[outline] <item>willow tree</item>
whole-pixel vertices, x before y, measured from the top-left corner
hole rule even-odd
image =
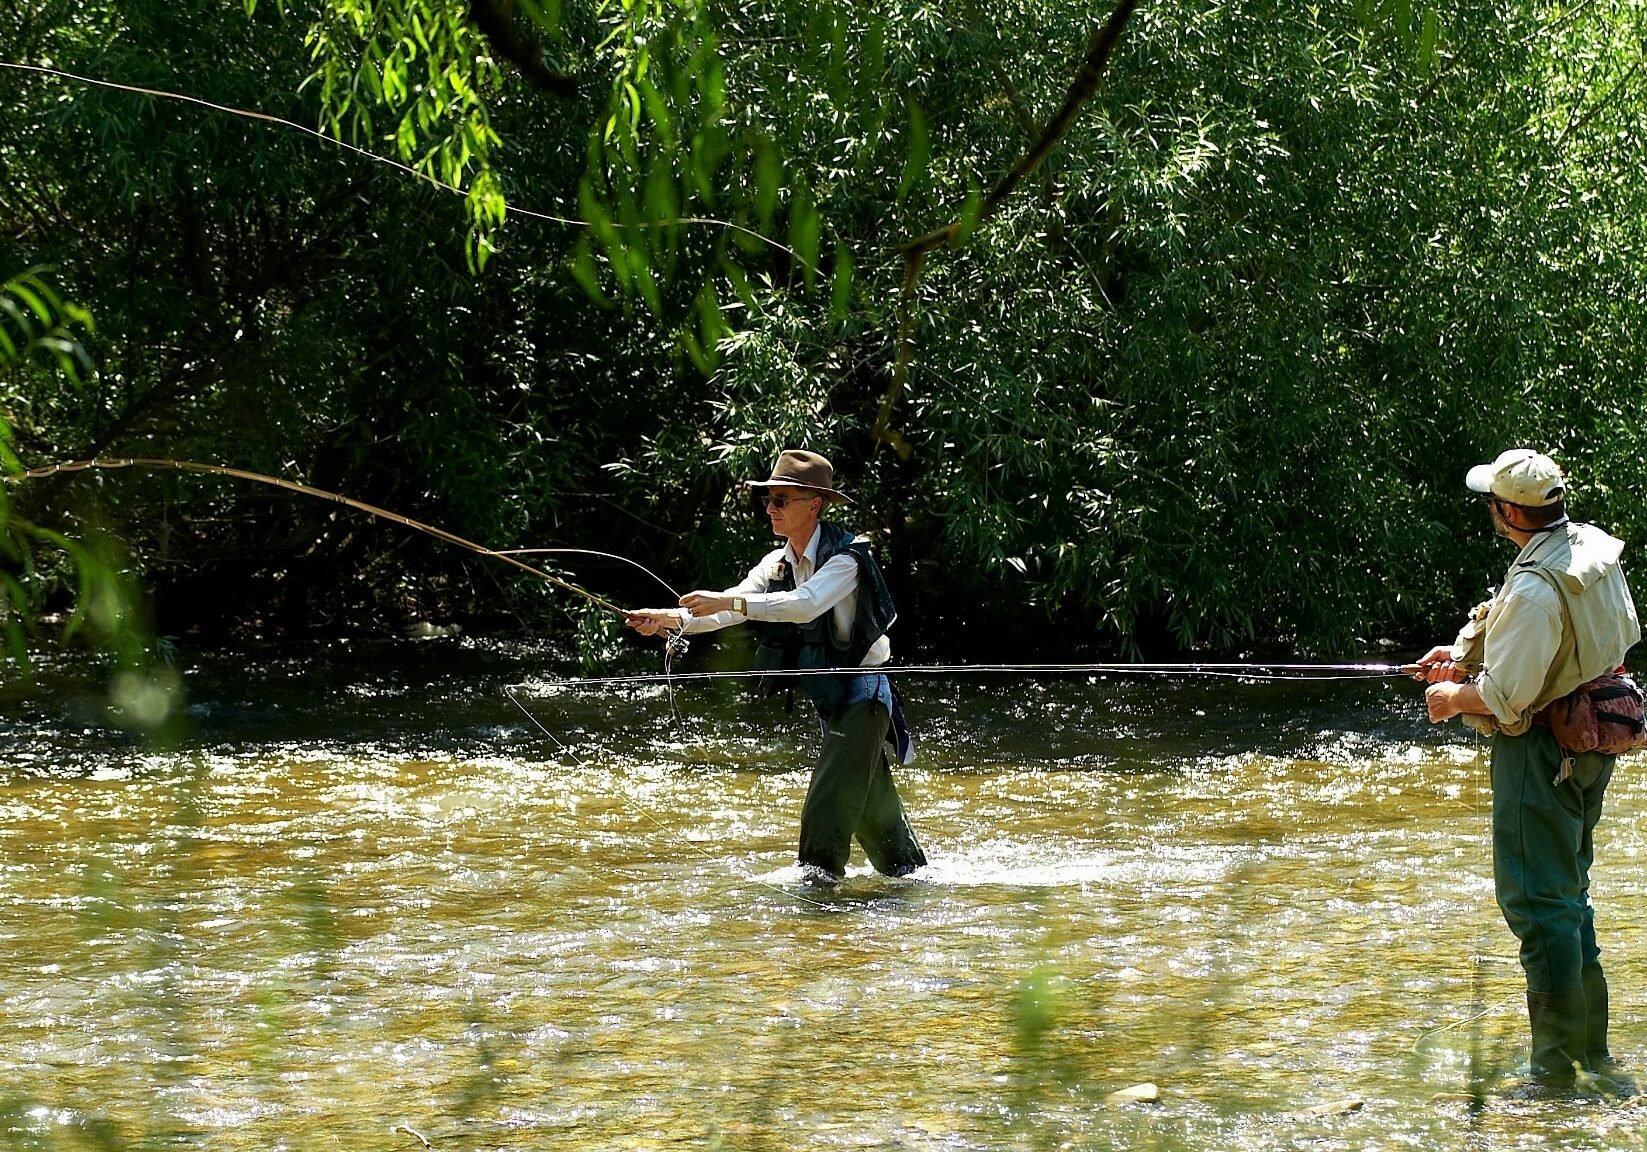
[[[760,536],[733,495],[782,446],[803,442],[831,453],[854,484],[862,526],[885,529],[914,638],[958,646],[1003,618],[1058,624],[1049,644],[1335,648],[1448,619],[1488,558],[1455,546],[1478,527],[1456,495],[1458,467],[1530,435],[1562,454],[1626,532],[1639,514],[1615,496],[1643,477],[1635,429],[1619,425],[1640,389],[1643,239],[1641,15],[1632,5],[1362,3],[1332,12],[1261,1],[1143,4],[1104,53],[1100,78],[1065,117],[1115,5],[772,2],[494,3],[489,0],[261,0],[247,17],[219,6],[85,5],[44,36],[52,54],[308,124],[420,172],[425,180],[255,124],[153,104],[135,123],[123,96],[36,90],[0,155],[27,155],[94,228],[57,229],[36,259],[107,274],[82,293],[103,325],[212,349],[159,366],[128,356],[119,373],[147,403],[106,402],[96,426],[109,444],[150,436],[182,450],[299,466],[305,476],[492,541],[610,543],[688,581],[725,568]],[[249,600],[348,572],[381,604],[442,578],[457,607],[486,598],[485,578],[316,516],[233,513]],[[197,225],[194,263],[156,249],[137,205]],[[127,184],[79,179],[97,123],[122,123],[95,151]],[[285,622],[315,614],[300,596]]]

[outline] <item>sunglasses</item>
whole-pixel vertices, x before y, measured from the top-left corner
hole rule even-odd
[[[770,494],[762,492],[758,497],[763,507],[771,506],[781,510],[791,503],[811,500],[819,497],[807,495],[798,495]]]

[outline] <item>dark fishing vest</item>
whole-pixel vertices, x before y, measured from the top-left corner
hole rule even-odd
[[[805,623],[750,621],[758,643],[754,661],[758,670],[776,670],[833,668],[858,669],[865,655],[896,619],[896,609],[867,541],[830,522],[822,522],[813,568],[814,574],[833,557],[844,552],[852,556],[858,566],[857,605],[850,635],[844,645],[836,645],[830,610]],[[836,711],[845,695],[844,676],[813,675],[797,677],[760,677],[757,687],[763,696],[798,687],[827,715]],[[764,589],[768,592],[795,590],[794,569],[785,561]]]

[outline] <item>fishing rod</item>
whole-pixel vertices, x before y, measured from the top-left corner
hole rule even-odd
[[[1419,664],[1333,663],[1181,662],[1143,663],[1100,662],[1087,663],[924,664],[765,670],[755,669],[690,672],[662,676],[646,674],[575,678],[564,682],[563,687],[584,688],[744,679],[754,677],[802,678],[807,676],[880,674],[943,677],[977,674],[1042,675],[1137,675],[1169,677],[1199,676],[1280,681],[1410,678],[1423,679],[1423,669]]]
[[[159,458],[112,458],[100,457],[41,466],[3,476],[6,484],[92,470],[159,469],[225,476],[260,483],[339,504],[402,525],[483,556],[495,558],[623,617],[628,615],[627,610],[589,590],[516,557],[529,554],[584,554],[622,561],[646,573],[678,599],[678,594],[667,582],[636,561],[610,553],[576,548],[493,549],[448,531],[364,501],[287,479],[227,466]]]

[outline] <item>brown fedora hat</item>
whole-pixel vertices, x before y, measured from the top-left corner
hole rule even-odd
[[[748,487],[759,489],[780,486],[792,486],[813,490],[824,496],[827,501],[851,502],[848,496],[833,487],[833,468],[829,461],[819,454],[803,450],[785,450],[780,454],[769,479],[764,481],[745,481]]]

